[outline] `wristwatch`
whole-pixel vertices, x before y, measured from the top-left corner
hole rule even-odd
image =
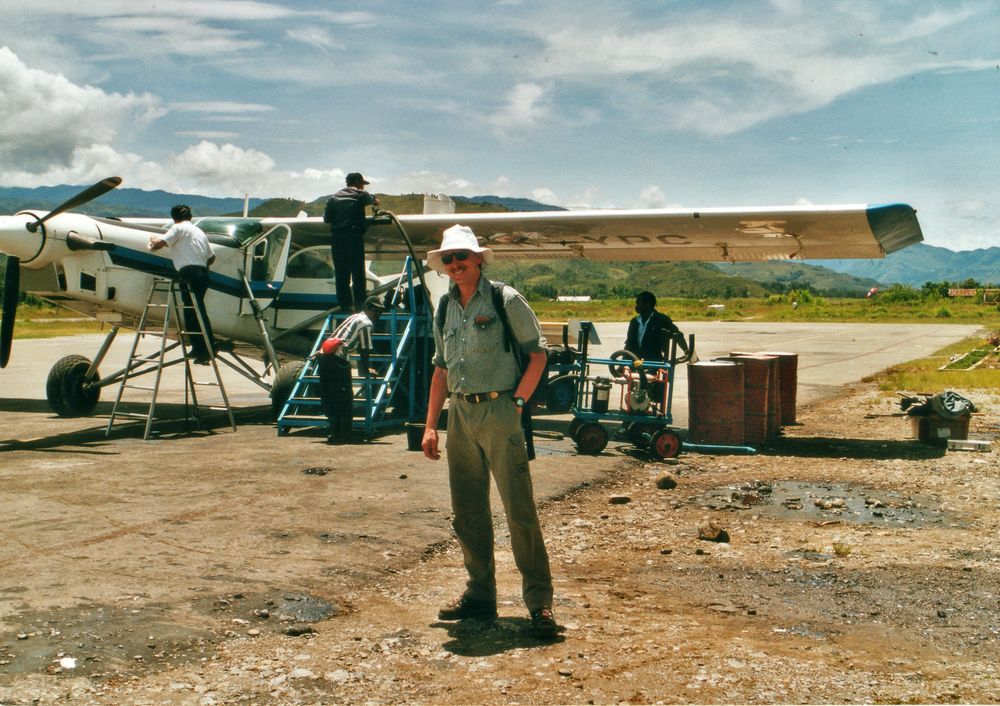
[[[525,399],[521,397],[515,396],[513,399],[515,406],[522,409],[525,407],[526,403]]]

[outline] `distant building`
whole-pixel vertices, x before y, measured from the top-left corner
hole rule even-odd
[[[567,295],[561,295],[557,297],[557,301],[562,302],[587,302],[591,301],[591,297],[588,295],[571,296]]]
[[[983,303],[992,303],[1000,300],[1000,289],[992,288],[985,289],[965,288],[950,288],[948,291],[948,296],[953,298],[964,297],[976,297],[982,291]]]

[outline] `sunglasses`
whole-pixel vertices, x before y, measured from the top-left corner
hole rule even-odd
[[[446,254],[441,256],[441,262],[445,265],[450,265],[454,259],[459,262],[467,260],[471,256],[471,251],[457,251],[457,252]]]

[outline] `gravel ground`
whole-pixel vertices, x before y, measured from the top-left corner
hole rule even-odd
[[[58,666],[0,689],[0,703],[191,704],[448,703],[462,704],[661,703],[999,703],[1000,553],[996,542],[1000,505],[1000,474],[995,439],[1000,435],[1000,398],[966,393],[981,409],[972,419],[971,437],[995,441],[989,452],[950,451],[915,441],[895,402],[863,383],[798,412],[799,420],[772,446],[753,456],[686,453],[670,465],[627,456],[604,475],[546,503],[541,512],[556,581],[556,615],[565,630],[559,639],[545,643],[528,635],[518,579],[503,529],[499,530],[500,621],[437,622],[436,609],[459,592],[464,580],[460,554],[452,541],[398,557],[393,571],[346,595],[320,621],[292,615],[296,596],[233,594],[213,597],[217,621],[205,625],[210,634],[227,624],[227,639],[207,641],[197,659],[147,670],[141,662],[107,675],[82,677]]]

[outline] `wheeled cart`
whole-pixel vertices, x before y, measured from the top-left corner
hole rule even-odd
[[[574,416],[569,432],[580,453],[595,455],[606,449],[610,436],[608,423],[616,422],[621,425],[615,434],[639,448],[648,448],[653,455],[662,460],[675,457],[681,452],[682,441],[678,430],[672,426],[672,398],[675,368],[677,360],[675,343],[671,342],[669,360],[665,362],[647,362],[637,359],[627,351],[617,351],[609,358],[593,358],[588,355],[588,335],[593,325],[589,322],[583,322],[581,326],[580,349],[576,379],[576,399],[572,411]]]

